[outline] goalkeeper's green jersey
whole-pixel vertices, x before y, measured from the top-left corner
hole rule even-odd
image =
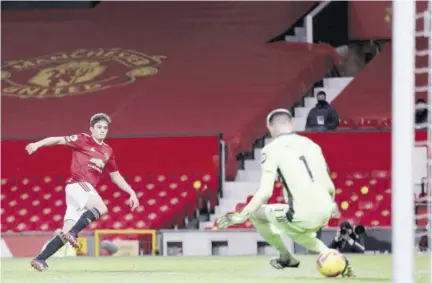
[[[290,207],[294,214],[295,219],[301,221],[305,221],[317,214],[326,213],[334,209],[334,202],[333,198],[335,190],[334,185],[329,175],[328,168],[320,146],[308,138],[293,133],[281,135],[264,147],[261,160],[262,166],[260,187],[252,200],[245,208],[242,212],[249,214],[257,210],[261,205],[265,203],[272,194],[274,186],[274,181],[277,177],[284,184],[284,194],[286,202]]]

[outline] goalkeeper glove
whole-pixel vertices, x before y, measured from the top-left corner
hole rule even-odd
[[[225,229],[230,226],[235,225],[240,225],[246,221],[246,217],[242,214],[227,214],[223,216],[217,221],[218,228],[223,229]]]

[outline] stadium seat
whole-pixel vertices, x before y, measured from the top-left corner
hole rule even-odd
[[[390,129],[392,124],[392,122],[391,118],[386,117],[388,118],[384,118],[380,121],[380,125],[379,127],[383,129]]]
[[[357,123],[352,119],[349,118],[345,119],[340,119],[340,123],[338,127],[338,129],[354,129],[358,127],[358,123]]]
[[[89,229],[124,229],[128,228],[147,229],[159,229],[177,227],[182,229],[186,217],[192,217],[197,207],[198,199],[210,200],[215,206],[217,199],[216,178],[207,174],[190,174],[167,174],[126,176],[128,180],[134,188],[142,205],[135,211],[131,213],[128,203],[128,196],[114,185],[105,177],[96,188],[108,207],[108,214],[90,225]],[[57,176],[30,177],[24,176],[3,176],[1,183],[1,213],[3,221],[2,232],[43,231],[52,231],[62,226],[63,218],[66,206],[64,196],[64,182],[65,178]]]
[[[378,120],[374,119],[363,119],[362,117],[358,123],[358,128],[371,129],[376,129],[380,128],[380,124]]]
[[[391,192],[390,175],[389,171],[383,170],[378,170],[370,172],[331,172],[330,175],[336,187],[336,194],[335,199],[338,204],[342,217],[339,219],[329,219],[328,227],[337,227],[341,221],[350,221],[356,225],[360,224],[368,227],[379,226],[391,226]],[[284,203],[283,190],[283,185],[279,182],[275,182],[273,194],[267,203]],[[246,198],[245,203],[238,203],[235,208],[235,212],[239,212],[243,206],[249,202],[254,196],[250,195]],[[242,225],[229,227],[229,229],[248,228],[253,228],[252,222],[247,222]],[[208,229],[215,229],[217,218],[212,226],[206,228]]]

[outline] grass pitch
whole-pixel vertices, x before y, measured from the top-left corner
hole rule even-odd
[[[344,282],[391,282],[391,257],[383,255],[362,255],[358,256],[349,256],[358,277],[353,279],[337,278],[323,278],[318,272],[315,267],[316,256],[300,256],[301,264],[299,269],[274,270],[268,263],[269,258],[264,256],[244,257],[98,257],[54,258],[49,261],[50,269],[45,272],[39,272],[30,268],[29,263],[30,259],[1,259],[1,283],[69,283],[139,283],[143,282],[162,283],[174,282],[179,283],[185,282],[190,283],[257,283],[270,282],[274,283],[283,282],[297,283],[298,282],[311,283],[335,281]],[[424,270],[417,275],[417,282],[431,282],[430,273],[424,271],[429,269],[430,264],[428,256],[418,256],[416,263],[417,270]]]

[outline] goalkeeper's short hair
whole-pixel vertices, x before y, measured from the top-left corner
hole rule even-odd
[[[288,122],[292,120],[292,115],[289,110],[281,108],[278,109],[276,109],[270,112],[267,117],[267,126],[269,126],[279,117],[283,117],[287,118]]]

